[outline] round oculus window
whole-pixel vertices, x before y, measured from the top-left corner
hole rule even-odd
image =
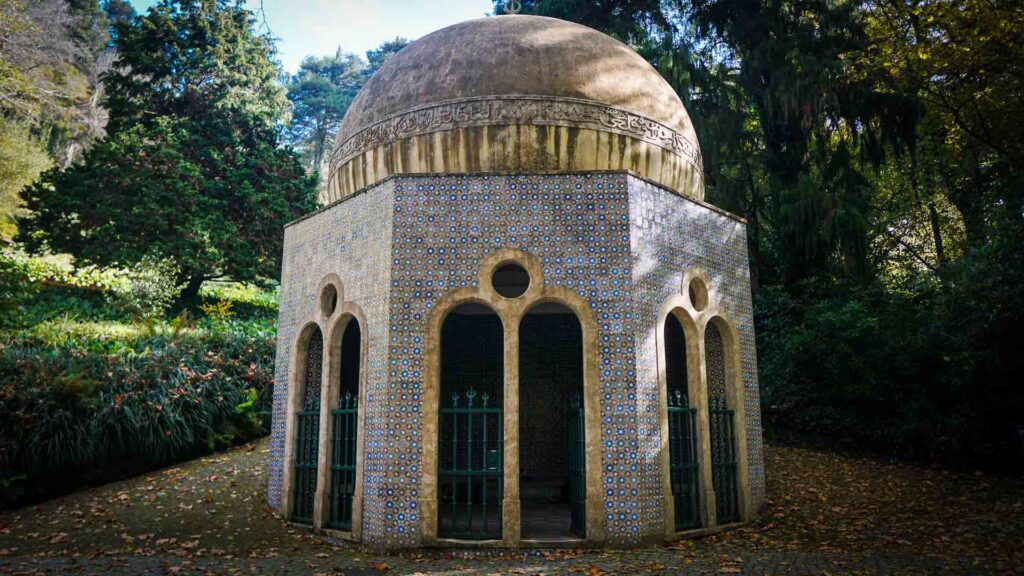
[[[530,275],[523,267],[515,263],[508,263],[501,266],[495,270],[492,276],[492,285],[497,293],[502,296],[508,298],[515,298],[524,294],[530,286]]]

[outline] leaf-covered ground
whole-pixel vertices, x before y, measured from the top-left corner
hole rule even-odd
[[[1024,574],[1024,482],[978,475],[963,475],[792,448],[769,447],[766,454],[770,503],[756,524],[716,536],[630,551],[528,551],[486,557],[434,552],[388,558],[334,548],[305,532],[284,526],[265,507],[267,440],[232,451],[0,515],[0,574],[448,574],[471,575],[500,574],[781,574],[834,575],[845,574]]]

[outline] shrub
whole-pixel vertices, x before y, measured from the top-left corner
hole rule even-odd
[[[76,334],[54,328],[47,339],[27,335],[0,344],[0,432],[0,491],[6,494],[9,503],[69,489],[84,483],[105,481],[175,462],[267,433],[271,403],[274,344],[273,331],[239,330],[230,325],[216,336],[199,329],[177,338],[149,335],[143,330],[119,340],[93,334]]]
[[[120,290],[114,290],[116,307],[131,320],[162,319],[172,304],[176,301],[183,287],[176,282],[181,270],[171,259],[161,260],[147,257],[126,274],[127,282]]]
[[[231,316],[242,319],[277,319],[279,295],[279,288],[275,286],[269,289],[265,289],[249,284],[218,282],[209,282],[203,285],[200,295],[204,311],[209,308],[216,315],[222,303],[230,303]]]
[[[27,322],[27,305],[36,290],[23,266],[17,261],[6,254],[0,253],[0,328],[20,327]]]
[[[1024,368],[1020,330],[1024,317],[1024,253],[997,240],[989,246],[943,268],[939,278],[909,279],[904,286],[888,287],[815,281],[788,288],[763,288],[755,295],[759,372],[767,433],[794,433],[802,437],[956,467],[982,468],[1015,473],[1024,472],[1024,388],[1019,384]]]

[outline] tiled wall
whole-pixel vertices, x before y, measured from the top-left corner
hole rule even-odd
[[[747,429],[749,475],[754,509],[759,509],[765,499],[764,466],[756,356],[745,227],[743,223],[643,181],[631,178],[630,191],[631,247],[634,263],[633,276],[636,288],[634,293],[637,322],[636,340],[638,381],[642,390],[641,405],[642,421],[640,432],[646,453],[654,453],[660,440],[657,419],[657,356],[655,327],[659,308],[667,298],[680,293],[683,273],[692,267],[701,267],[710,277],[713,291],[735,325],[739,334]],[[651,509],[648,514],[661,516],[659,510]],[[661,479],[650,474],[653,483],[659,483]]]
[[[661,486],[657,449],[657,386],[653,329],[657,310],[672,290],[678,292],[683,269],[701,265],[712,277],[741,333],[755,503],[763,499],[761,440],[744,230],[742,223],[620,172],[558,175],[398,177],[289,227],[286,232],[269,496],[272,507],[279,503],[283,446],[283,409],[289,347],[293,345],[298,321],[316,302],[315,288],[325,273],[336,272],[346,284],[346,298],[360,304],[368,316],[369,358],[363,540],[381,547],[407,547],[419,544],[418,509],[421,451],[421,395],[424,375],[423,352],[429,310],[450,290],[476,284],[479,261],[498,248],[513,247],[535,254],[541,261],[547,283],[576,290],[591,306],[600,330],[598,345],[602,410],[602,468],[609,542],[624,545],[661,533]]]
[[[368,415],[380,414],[383,403],[379,383],[387,381],[386,360],[388,336],[387,307],[390,279],[391,216],[393,201],[390,183],[384,183],[371,194],[359,195],[339,206],[317,213],[286,228],[285,232],[271,437],[268,502],[275,509],[280,505],[285,433],[284,407],[287,397],[287,377],[291,352],[299,330],[307,318],[314,317],[319,309],[318,287],[326,274],[336,274],[343,282],[344,298],[359,305],[366,315],[368,326],[361,327],[367,334],[368,372],[367,381],[371,384],[366,404]],[[375,477],[367,470],[364,481],[367,488],[374,485]],[[368,443],[375,442],[377,437],[367,434]]]

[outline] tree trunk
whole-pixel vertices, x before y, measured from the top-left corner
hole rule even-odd
[[[939,214],[934,202],[929,202],[927,206],[933,235],[937,261],[938,265],[942,266],[945,261],[944,246],[941,232]]]
[[[205,278],[201,275],[190,275],[186,274],[178,283],[184,282],[184,286],[179,296],[174,308],[176,313],[185,310],[193,310],[197,309],[200,303],[199,292]]]
[[[748,213],[748,247],[750,263],[750,272],[751,292],[756,293],[760,285],[760,226],[759,217],[760,201],[759,192],[755,183],[750,165],[749,159],[746,163],[747,180],[751,196]]]
[[[983,246],[987,240],[987,235],[985,229],[985,215],[979,186],[978,190],[966,191],[959,189],[950,190],[949,197],[951,203],[955,206],[962,217],[967,244],[971,249]]]

